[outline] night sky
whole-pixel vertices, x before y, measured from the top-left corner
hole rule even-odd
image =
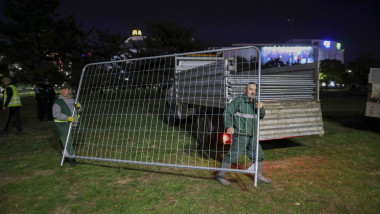
[[[66,17],[73,13],[78,21],[82,22],[84,28],[88,29],[92,26],[103,29],[108,29],[112,32],[130,35],[133,28],[142,29],[144,34],[146,20],[164,21],[168,20],[187,27],[196,27],[197,31],[194,37],[211,42],[216,46],[225,46],[234,43],[281,43],[293,39],[326,39],[341,42],[345,51],[345,63],[354,59],[358,52],[371,51],[380,60],[380,0],[288,0],[284,1],[276,0],[235,0],[231,1],[219,0],[190,0],[184,1],[164,0],[62,0],[57,10],[61,17]],[[294,21],[289,23],[289,19]]]

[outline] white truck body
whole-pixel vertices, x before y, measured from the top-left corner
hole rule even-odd
[[[365,116],[371,117],[380,118],[380,68],[371,68],[370,71],[368,81],[368,97],[366,105],[366,109]]]
[[[318,135],[322,136],[324,133],[321,109],[319,98],[319,78],[318,63],[308,64],[261,69],[261,100],[264,104],[266,112],[265,118],[260,121],[260,140],[269,140],[311,135]],[[167,101],[171,106],[176,105],[176,119],[184,119],[197,113],[201,112],[212,111],[214,115],[209,115],[202,119],[202,123],[198,122],[199,130],[208,130],[215,133],[223,133],[225,129],[223,122],[222,113],[228,104],[233,99],[243,93],[248,82],[257,82],[257,75],[250,71],[235,72],[236,63],[233,59],[215,58],[208,60],[202,56],[203,63],[194,57],[176,57],[175,83],[167,97]]]

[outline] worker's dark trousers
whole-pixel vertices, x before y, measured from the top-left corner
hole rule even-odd
[[[237,134],[233,135],[233,142],[230,150],[226,157],[224,158],[223,162],[230,164],[237,164],[243,152],[250,158],[253,163],[255,163],[256,149],[256,137],[247,136],[241,135],[235,135]],[[264,159],[264,153],[259,143],[259,147],[258,151],[259,153],[258,158],[258,162],[262,162]]]
[[[69,126],[70,128],[70,122],[55,122],[55,124],[63,146],[63,150],[65,148],[66,140],[68,136]],[[71,139],[68,143],[67,148],[66,148],[68,153],[71,155],[74,155],[74,146],[72,145],[72,141]]]
[[[8,107],[6,111],[6,118],[5,123],[3,127],[3,131],[7,131],[8,128],[11,120],[13,120],[14,124],[18,131],[22,131],[21,125],[20,110],[20,106],[16,106],[18,107]]]
[[[48,121],[53,120],[52,109],[52,108],[54,101],[52,100],[46,100],[45,103],[45,109],[47,110],[45,110],[47,118]]]
[[[45,115],[46,110],[46,106],[45,102],[46,103],[44,99],[38,99],[36,100],[36,104],[38,119],[40,121],[42,121]]]

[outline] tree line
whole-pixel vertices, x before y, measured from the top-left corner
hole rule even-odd
[[[2,0],[5,8],[4,15],[5,19],[0,21],[0,75],[7,76],[11,75],[20,83],[34,83],[48,77],[53,82],[60,82],[67,80],[77,86],[84,65],[92,62],[109,61],[113,59],[121,59],[153,56],[204,50],[210,47],[209,43],[194,38],[195,28],[187,28],[168,21],[160,22],[146,21],[147,36],[144,40],[144,48],[132,41],[134,52],[124,46],[127,36],[95,28],[88,30],[83,29],[81,23],[76,21],[73,14],[66,18],[60,18],[56,11],[60,0]],[[360,53],[355,60],[345,65],[336,60],[323,60],[320,65],[321,81],[327,84],[332,80],[349,86],[354,85],[366,85],[369,68],[380,66],[380,61],[370,53]],[[286,66],[273,60],[272,64],[266,64],[263,66]]]
[[[147,27],[148,35],[143,48],[134,43],[137,52],[131,52],[125,45],[126,36],[95,28],[88,30],[83,29],[81,23],[76,21],[73,14],[67,18],[60,18],[56,11],[60,0],[3,0],[5,9],[4,14],[6,20],[0,20],[0,75],[7,76],[12,75],[20,83],[34,83],[48,77],[53,82],[61,82],[66,79],[74,84],[78,84],[83,66],[92,62],[109,61],[117,55],[119,59],[140,57],[203,50],[208,47],[208,43],[192,38],[196,28],[186,28],[179,26],[172,22],[161,22],[147,21]]]

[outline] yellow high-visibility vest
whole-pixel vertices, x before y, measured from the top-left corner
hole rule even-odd
[[[18,88],[12,84],[7,86],[12,89],[13,94],[11,99],[8,105],[8,107],[14,107],[21,106],[21,100],[18,92]],[[5,91],[4,96],[4,105],[7,99],[7,94]]]

